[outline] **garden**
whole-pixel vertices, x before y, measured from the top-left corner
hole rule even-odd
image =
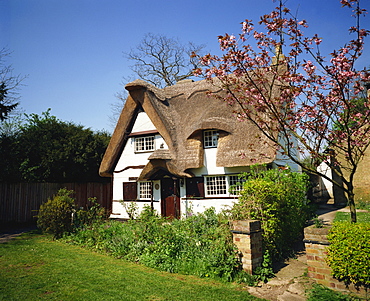
[[[124,300],[227,300],[237,297],[242,300],[255,300],[244,288],[266,282],[274,276],[273,263],[295,256],[293,244],[302,239],[302,232],[308,221],[314,219],[314,209],[306,199],[308,181],[305,175],[283,170],[260,170],[256,168],[241,176],[244,183],[239,199],[233,206],[217,213],[212,207],[199,214],[190,214],[187,218],[171,220],[161,217],[148,206],[141,212],[137,212],[134,204],[127,208],[137,218],[123,222],[107,219],[107,214],[94,199],[89,199],[89,208],[76,208],[70,191],[62,188],[56,195],[41,206],[38,216],[38,227],[44,234],[35,232],[0,246],[1,258],[1,291],[0,300],[28,300],[61,298],[65,300],[99,300],[104,294],[106,300],[126,294]],[[338,279],[361,286],[368,287],[370,280],[366,270],[369,259],[369,212],[365,210],[359,216],[359,222],[355,225],[343,220],[351,217],[342,214],[338,215],[331,234],[332,243],[328,261]],[[263,230],[264,262],[254,275],[250,275],[242,270],[236,247],[233,243],[229,223],[237,219],[260,219]],[[331,300],[356,300],[319,286],[315,286],[308,292],[309,300],[320,300],[321,295],[330,295]],[[350,246],[343,243],[350,238],[352,242]],[[197,299],[191,293],[199,290]],[[134,297],[135,292],[143,297]],[[344,253],[348,258],[342,258]]]

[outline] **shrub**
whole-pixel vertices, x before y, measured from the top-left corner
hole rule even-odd
[[[72,233],[76,228],[81,227],[90,226],[95,223],[103,221],[106,217],[105,209],[101,207],[99,203],[97,203],[96,198],[88,198],[88,206],[86,209],[82,208],[75,210],[75,200],[69,196],[75,192],[64,188],[58,191],[56,195],[45,203],[41,205],[37,217],[37,226],[44,232],[53,234],[55,239],[62,237],[64,233]]]
[[[134,219],[136,219],[138,216],[139,208],[136,202],[129,201],[129,202],[121,200],[120,202],[124,208],[128,215],[131,220]]]
[[[269,279],[270,279],[276,276],[275,275],[273,271],[272,263],[268,250],[266,250],[263,257],[263,261],[261,266],[259,268],[258,266],[255,273],[256,277],[256,280],[261,281],[265,283],[267,283]]]
[[[75,211],[73,218],[73,223],[74,227],[78,227],[91,225],[94,223],[100,222],[105,219],[107,214],[106,215],[105,209],[101,207],[101,206],[97,201],[95,197],[93,198],[89,198],[88,200],[88,204],[86,209],[81,207],[81,208]]]
[[[275,169],[267,170],[263,170],[259,167],[252,167],[251,172],[242,176],[246,179],[238,200],[230,210],[231,218],[240,220],[247,219],[252,219],[261,220],[262,227],[264,231],[263,236],[264,246],[269,252],[274,260],[279,260],[291,254],[294,242],[301,238],[304,226],[311,213],[306,196],[308,187],[308,179],[307,174],[292,172],[288,169],[282,170]]]
[[[54,197],[50,199],[45,203],[40,206],[39,212],[37,216],[37,226],[44,232],[50,233],[54,235],[54,238],[59,238],[66,232],[71,232],[73,229],[72,218],[72,214],[74,206],[74,199],[69,196],[74,192],[66,189],[60,189]]]
[[[232,239],[227,221],[222,214],[216,214],[214,208],[209,209],[202,213],[193,215],[187,219],[170,221],[159,216],[150,207],[146,207],[137,219],[122,223],[112,220],[102,224],[95,224],[91,227],[80,228],[66,239],[70,242],[89,247],[95,250],[108,253],[114,256],[143,264],[160,270],[185,274],[190,274],[205,277],[222,279],[229,281],[236,279],[240,282],[243,278],[251,282],[251,277],[247,277],[241,272],[241,268]]]
[[[328,239],[331,243],[328,249],[327,262],[331,269],[334,277],[347,283],[352,283],[357,286],[361,286],[370,287],[370,281],[369,267],[370,257],[370,223],[364,223],[336,222],[332,228],[328,235]]]

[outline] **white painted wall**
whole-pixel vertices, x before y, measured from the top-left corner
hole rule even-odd
[[[111,217],[116,218],[128,218],[126,211],[120,202],[123,200],[123,182],[130,182],[129,177],[139,177],[142,169],[137,169],[129,168],[122,172],[118,172],[130,166],[146,165],[148,162],[148,157],[153,153],[151,152],[135,153],[134,148],[134,138],[129,138],[125,147],[115,168],[113,175],[113,196],[112,213]],[[140,112],[134,124],[132,133],[153,130],[157,129],[155,127],[145,112]],[[155,149],[159,149],[162,144],[164,149],[167,149],[168,147],[163,138],[159,135],[155,135]],[[154,189],[154,200],[158,200],[154,204],[154,208],[160,212],[160,205],[158,201],[160,198],[160,187],[158,190]],[[150,201],[142,201],[137,203],[141,211],[144,205],[150,205]],[[154,181],[152,185],[159,184],[160,186],[160,181]]]
[[[147,114],[144,112],[140,112],[138,115],[133,127],[132,132],[132,133],[151,130],[156,130],[155,126],[154,125],[151,121]]]
[[[215,208],[216,212],[219,212],[224,209],[233,205],[233,202],[237,200],[237,197],[233,197],[233,199],[227,198],[219,198],[215,199],[211,198],[201,199],[186,199],[186,191],[184,187],[181,197],[181,212],[184,217],[189,208],[193,213],[199,213],[204,212],[204,210],[211,207]],[[239,174],[243,172],[247,172],[249,169],[249,167],[220,167],[216,165],[217,148],[205,148],[204,151],[204,166],[200,168],[190,170],[197,177],[209,175],[224,175]]]
[[[322,162],[317,168],[317,171],[325,175],[330,178],[332,178],[332,171],[328,164],[326,162]],[[330,181],[322,177],[321,178],[322,182],[323,180],[323,185],[325,188],[330,197],[330,198],[334,198],[333,187],[333,183]]]
[[[123,218],[125,219],[130,218],[129,217],[124,207],[121,202],[122,202],[122,197],[121,199],[115,200],[113,201],[111,218]],[[161,210],[160,204],[159,199],[160,201],[160,193],[161,189],[160,185],[160,181],[159,180],[157,181],[153,181],[153,195],[154,193],[153,202],[153,206],[156,211],[160,214]],[[139,213],[143,210],[144,206],[148,206],[152,205],[150,200],[147,201],[140,201],[136,202],[136,203],[138,207],[138,213]],[[121,194],[123,190],[122,182],[121,183]],[[157,183],[158,185],[159,189],[155,189],[156,185]],[[129,182],[127,181],[129,180],[125,181],[123,182]],[[131,202],[126,202],[129,203]]]

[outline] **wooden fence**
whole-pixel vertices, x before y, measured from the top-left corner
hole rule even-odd
[[[111,211],[112,205],[112,183],[0,183],[0,222],[30,222],[35,221],[35,217],[41,204],[45,202],[54,195],[56,194],[59,189],[66,188],[75,192],[72,196],[76,201],[76,205],[79,207],[86,207],[88,198],[95,197],[100,205]]]

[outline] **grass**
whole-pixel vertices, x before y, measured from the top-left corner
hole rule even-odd
[[[357,210],[357,222],[364,223],[370,223],[370,212],[358,212]],[[334,221],[337,222],[346,221],[350,221],[350,213],[348,212],[336,212],[336,215]]]
[[[314,284],[312,289],[309,292],[308,296],[307,301],[350,301],[361,300],[353,296],[339,292],[334,291],[328,288],[321,285],[315,284]]]
[[[235,284],[217,282],[212,280],[157,271],[140,265],[119,260],[106,255],[95,253],[79,247],[52,240],[47,236],[34,232],[30,232],[9,242],[0,244],[0,300],[65,300],[178,300],[262,300],[252,296],[239,285]]]
[[[370,201],[368,200],[361,199],[357,202],[356,207],[357,209],[370,210]]]

